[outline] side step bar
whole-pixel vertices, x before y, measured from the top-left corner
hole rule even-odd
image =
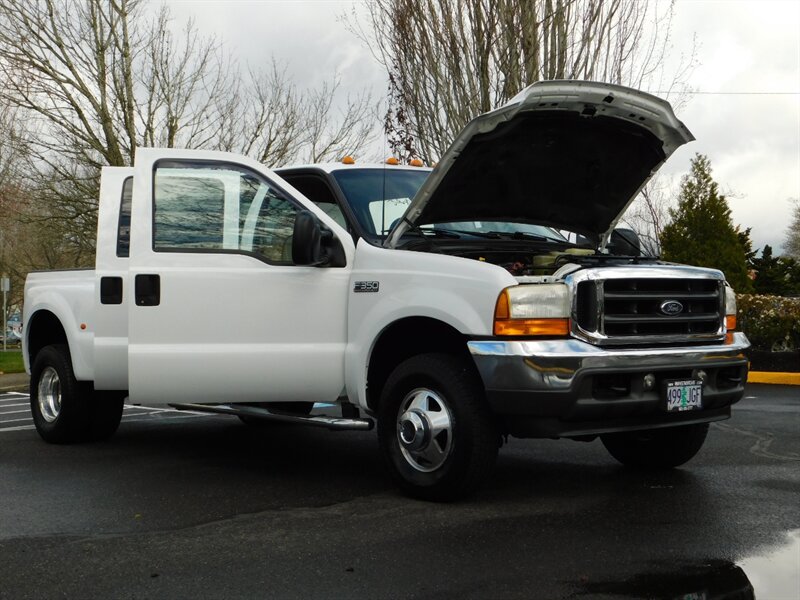
[[[173,404],[169,406],[179,410],[187,410],[250,417],[287,423],[302,424],[313,426],[323,427],[334,430],[354,430],[367,431],[373,429],[374,423],[372,419],[364,418],[348,418],[340,417],[295,415],[259,407],[231,404],[206,405],[202,404]]]

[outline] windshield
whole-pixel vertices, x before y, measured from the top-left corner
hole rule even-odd
[[[371,237],[384,238],[405,212],[417,191],[430,173],[426,170],[390,169],[373,168],[369,169],[343,169],[332,172],[362,228]],[[568,240],[553,228],[532,224],[496,221],[459,221],[455,222],[424,224],[420,227],[423,233],[434,235],[449,233],[456,237],[510,237],[546,239],[563,242]]]
[[[419,188],[427,177],[429,171],[422,170],[378,169],[344,169],[332,172],[362,228],[369,236],[384,237],[396,220],[402,216]]]

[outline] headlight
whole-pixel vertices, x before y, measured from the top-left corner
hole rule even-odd
[[[569,334],[569,297],[567,285],[562,284],[534,284],[514,286],[504,289],[498,298],[496,305],[494,323],[494,334],[508,336],[565,336]]]
[[[737,316],[736,295],[734,290],[727,283],[725,286],[725,323],[727,331],[732,331],[736,329],[737,323]]]

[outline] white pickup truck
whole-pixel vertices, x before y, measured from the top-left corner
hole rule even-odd
[[[395,481],[408,493],[428,499],[452,499],[474,490],[490,471],[506,436],[601,440],[613,456],[626,465],[662,468],[683,464],[699,452],[711,421],[725,419],[742,395],[747,375],[746,337],[736,329],[735,296],[718,270],[679,266],[641,255],[635,234],[613,226],[644,183],[677,147],[694,139],[665,101],[627,88],[590,82],[544,82],[531,85],[506,105],[469,123],[433,170],[410,166],[327,164],[271,170],[243,156],[208,151],[138,149],[133,168],[106,168],[102,175],[95,269],[30,274],[25,287],[23,352],[31,378],[31,406],[37,430],[46,441],[60,443],[105,439],[117,430],[124,401],[238,415],[246,424],[267,419],[368,430],[376,419],[379,445]],[[338,404],[336,414],[320,415],[313,403]]]

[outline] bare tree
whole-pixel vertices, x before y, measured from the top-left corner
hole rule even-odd
[[[670,209],[675,202],[676,192],[668,182],[661,178],[655,177],[646,184],[635,201],[631,204],[621,220],[621,224],[626,225],[636,231],[642,244],[642,249],[645,254],[658,257],[661,253],[661,246],[660,237],[664,227],[670,220]]]
[[[505,103],[528,84],[545,79],[588,79],[633,85],[639,87],[653,85],[667,91],[682,87],[688,71],[692,68],[694,53],[678,67],[665,86],[661,63],[669,50],[672,4],[635,0],[412,0],[376,0],[368,4],[367,25],[362,24],[355,13],[347,20],[352,29],[370,47],[378,61],[388,70],[389,104],[385,127],[393,151],[406,155],[418,155],[430,162],[435,161],[471,118]]]
[[[249,70],[245,80],[248,84],[241,93],[238,124],[233,122],[220,137],[220,148],[247,154],[268,165],[281,165],[296,160],[315,162],[336,159],[366,146],[373,140],[378,121],[376,108],[369,93],[365,92],[345,98],[343,102],[339,102],[340,79],[335,73],[330,80],[322,81],[317,88],[298,89],[289,76],[287,65],[273,62],[267,71]]]
[[[333,80],[324,82],[316,89],[307,91],[304,104],[306,117],[304,127],[306,133],[307,155],[310,162],[318,162],[332,159],[342,154],[354,154],[357,149],[364,146],[366,141],[372,138],[373,123],[377,122],[377,112],[372,106],[370,93],[364,92],[356,96],[348,96],[344,106],[334,118],[334,100],[340,87],[339,75],[334,75]]]
[[[349,99],[341,114],[334,114],[334,98],[339,84],[336,77],[313,90],[296,90],[285,67],[259,73],[249,70],[243,75],[218,40],[200,35],[191,20],[180,33],[174,32],[169,10],[163,6],[154,13],[147,13],[145,0],[0,0],[0,102],[15,110],[26,125],[29,139],[26,181],[28,192],[40,200],[30,218],[40,222],[51,221],[47,228],[73,248],[63,254],[71,262],[89,263],[92,259],[100,167],[131,165],[138,146],[201,148],[241,151],[270,164],[305,158],[328,158],[368,142],[374,119],[368,94]]]

